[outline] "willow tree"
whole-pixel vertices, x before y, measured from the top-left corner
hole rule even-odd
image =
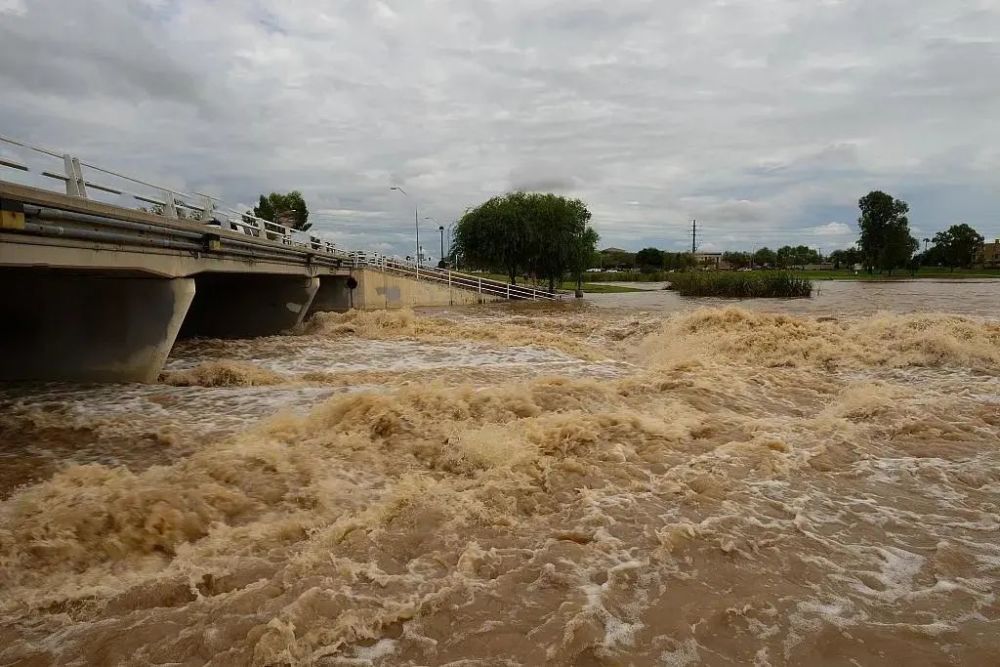
[[[551,194],[514,192],[495,197],[467,212],[458,222],[453,250],[461,255],[466,266],[505,273],[513,284],[520,272],[524,270],[548,281],[551,292],[568,272],[579,278],[588,266],[596,247],[597,235],[589,225],[591,214],[579,199],[571,200]]]

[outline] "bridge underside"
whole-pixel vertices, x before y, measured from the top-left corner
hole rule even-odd
[[[302,322],[320,285],[320,278],[208,273],[195,276],[196,294],[181,328],[181,337],[244,338],[273,335],[292,328]]]
[[[318,277],[217,274],[202,274],[186,278],[164,278],[135,273],[98,272],[52,269],[0,268],[0,283],[7,287],[0,295],[0,375],[0,380],[54,380],[96,382],[155,382],[177,337],[245,338],[282,333],[303,321],[321,284]]]
[[[0,297],[0,347],[0,380],[42,380],[151,382],[155,380],[173,344],[196,291],[195,280],[189,278],[167,279],[69,271],[0,268],[0,281],[6,288]]]

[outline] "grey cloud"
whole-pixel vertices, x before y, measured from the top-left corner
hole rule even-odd
[[[0,22],[0,80],[7,85],[45,95],[62,97],[115,96],[124,104],[143,98],[167,99],[189,104],[199,104],[205,101],[205,89],[194,67],[186,66],[175,57],[170,45],[164,42],[153,17],[146,15],[129,2],[93,2],[68,4],[49,0],[34,0],[27,3],[24,14],[7,14]]]
[[[576,0],[485,2],[256,2],[189,0],[162,3],[37,1],[22,15],[0,14],[0,131],[79,154],[99,164],[192,188],[213,187],[229,201],[254,201],[259,192],[299,188],[314,211],[337,210],[337,215],[317,219],[317,228],[357,245],[389,244],[409,253],[413,205],[439,220],[451,221],[467,207],[508,189],[553,190],[586,200],[605,245],[683,245],[692,216],[704,225],[705,241],[718,246],[851,241],[858,197],[875,186],[911,200],[913,225],[933,230],[952,218],[966,220],[987,236],[1000,235],[1000,195],[994,187],[1000,141],[1000,90],[988,83],[1000,64],[1000,9],[983,4],[856,0],[822,3],[770,0],[706,3]],[[823,235],[831,221],[848,221],[849,233]],[[389,191],[390,184],[406,187],[409,200]]]

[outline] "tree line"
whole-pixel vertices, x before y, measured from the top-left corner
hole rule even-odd
[[[590,225],[591,213],[580,199],[569,199],[552,194],[513,192],[494,197],[465,213],[457,223],[451,252],[453,257],[460,257],[462,266],[505,274],[513,285],[520,275],[528,275],[547,281],[551,292],[566,275],[572,276],[579,285],[595,251],[598,235]]]
[[[926,250],[919,252],[919,241],[910,233],[907,203],[881,191],[872,191],[859,200],[859,239],[853,247],[834,251],[826,258],[836,269],[860,265],[870,273],[890,273],[899,269],[917,270],[922,266],[971,268],[984,242],[984,237],[966,223],[957,224],[924,240]],[[765,246],[752,252],[730,251],[723,253],[721,259],[730,267],[739,269],[753,267],[786,269],[818,264],[824,259],[816,249],[801,245],[780,247],[775,252]],[[689,253],[670,253],[653,248],[645,248],[636,254],[636,264],[642,271],[681,270],[698,266],[695,257]]]
[[[891,275],[893,270],[906,268],[914,272],[922,266],[943,266],[953,268],[967,268],[972,266],[984,240],[976,230],[964,223],[954,225],[930,238],[925,238],[925,251],[919,254],[919,241],[910,234],[908,217],[909,207],[907,203],[881,191],[872,191],[859,200],[860,216],[858,220],[860,236],[854,248],[843,251],[841,258],[854,260],[865,268],[869,273],[886,272]],[[934,246],[926,247],[932,241]]]
[[[821,257],[816,249],[800,246],[783,246],[776,251],[763,247],[753,252],[739,251],[729,251],[722,253],[721,260],[730,267],[738,269],[754,267],[765,268],[789,268],[822,262]],[[635,256],[635,265],[644,272],[688,270],[699,267],[699,258],[690,252],[670,252],[651,247],[640,250]]]

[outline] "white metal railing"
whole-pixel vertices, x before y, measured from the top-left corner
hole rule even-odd
[[[558,300],[558,296],[537,288],[510,284],[478,276],[425,266],[376,253],[345,251],[329,241],[255,216],[248,211],[240,211],[227,206],[218,198],[202,193],[191,194],[136,178],[83,161],[69,154],[57,152],[0,135],[0,143],[60,160],[62,171],[36,167],[0,154],[0,167],[34,174],[64,183],[66,195],[88,199],[88,189],[127,198],[156,207],[152,212],[171,220],[182,220],[223,227],[253,237],[339,256],[352,266],[367,267],[404,274],[419,279],[508,299],[531,300]],[[125,181],[129,185],[118,187],[98,180],[84,173],[84,169]],[[132,190],[136,185],[145,188],[145,193]],[[151,196],[149,189],[157,193]]]
[[[443,269],[421,266],[414,262],[387,257],[376,253],[357,253],[356,263],[387,271],[391,271],[424,280],[445,284],[450,287],[474,291],[484,294],[517,300],[541,300],[552,301],[559,300],[559,296],[537,288],[520,285],[515,285],[478,276]]]
[[[127,198],[155,207],[151,212],[173,220],[184,220],[218,226],[250,236],[325,253],[345,256],[349,254],[330,241],[255,216],[249,211],[240,211],[225,205],[220,199],[203,193],[191,194],[136,178],[83,161],[66,153],[60,153],[0,135],[0,143],[37,154],[61,160],[62,170],[35,168],[24,162],[0,155],[0,167],[37,175],[64,183],[66,195],[89,199],[88,189]],[[116,187],[106,182],[101,182],[84,173],[84,169],[125,181],[128,185]],[[134,186],[141,186],[146,192],[135,192]],[[148,190],[156,192],[153,196]]]

